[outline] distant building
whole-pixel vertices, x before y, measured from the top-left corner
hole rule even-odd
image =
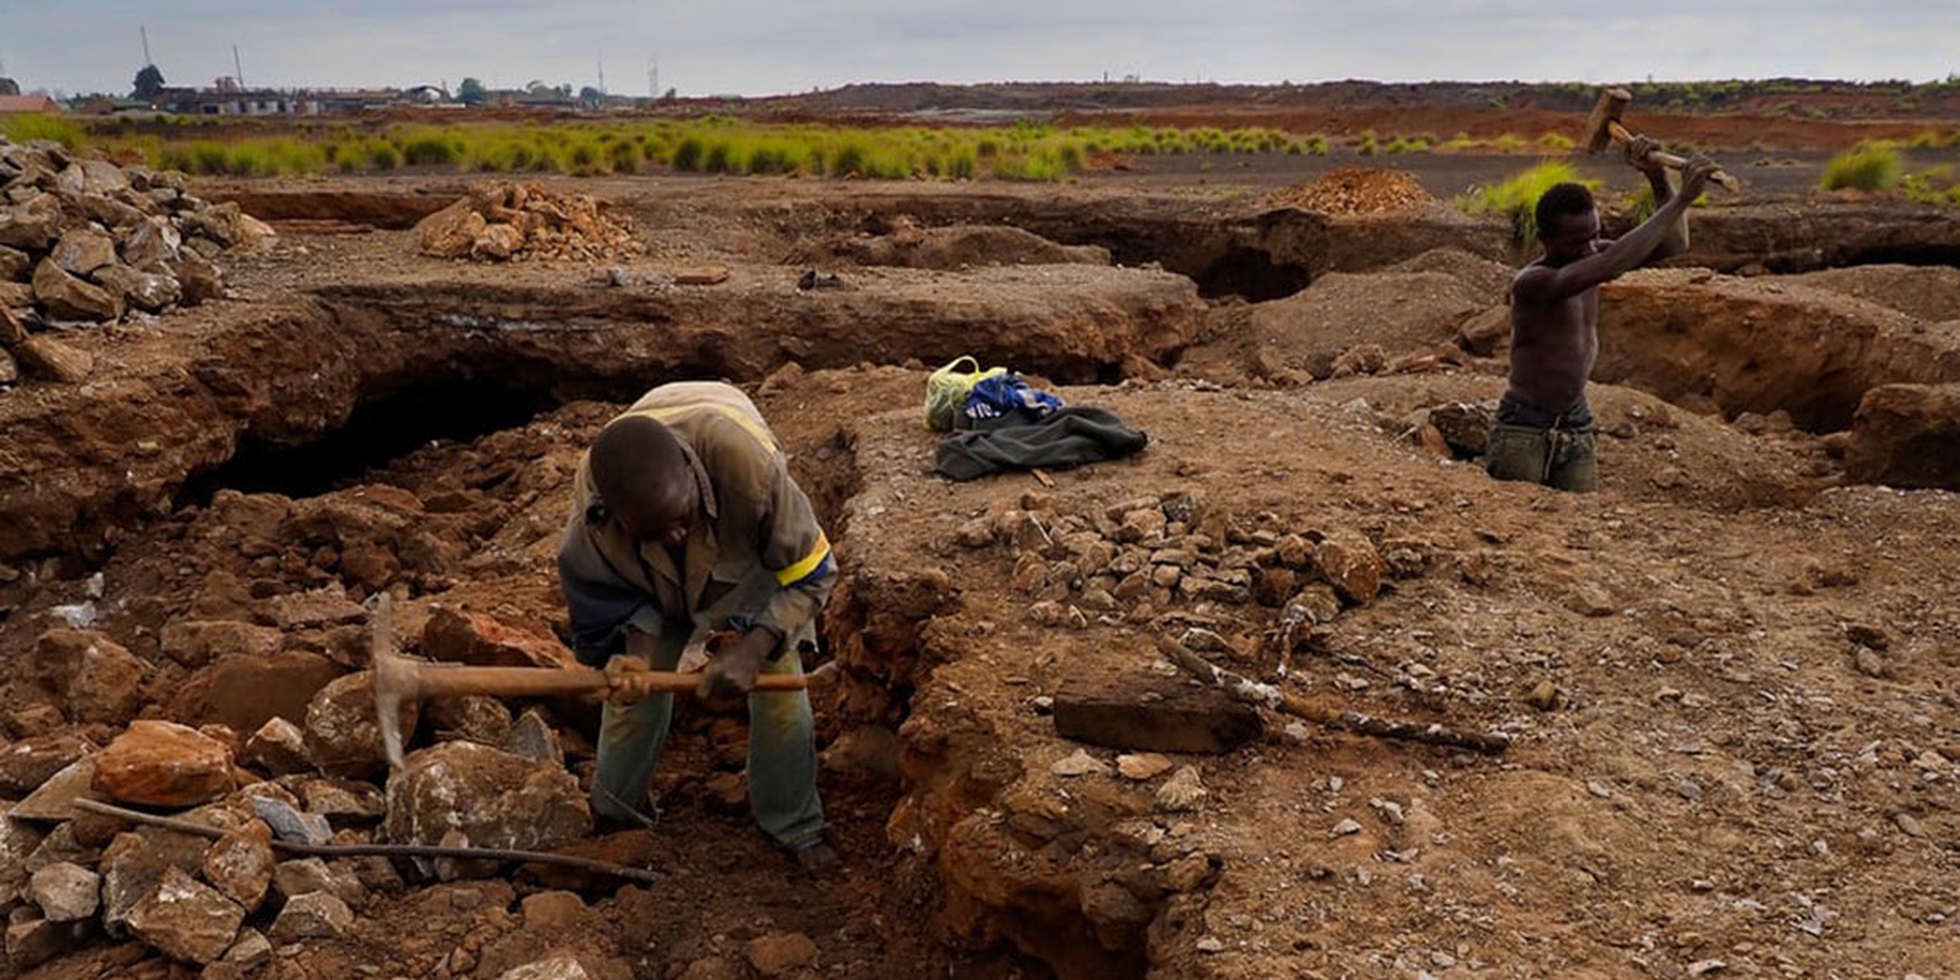
[[[0,95],[0,115],[31,114],[60,114],[62,110],[59,104],[46,95]]]
[[[309,116],[347,114],[404,104],[408,99],[402,91],[394,89],[368,90],[302,90],[240,89],[232,79],[224,78],[212,89],[165,88],[156,100],[159,107],[171,113],[199,116]]]

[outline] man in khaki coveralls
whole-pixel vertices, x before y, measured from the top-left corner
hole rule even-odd
[[[824,841],[809,701],[806,692],[749,693],[759,673],[801,674],[800,647],[814,642],[814,619],[835,584],[836,563],[806,496],[791,478],[778,443],[751,401],[732,386],[711,382],[679,382],[656,387],[603,429],[581,462],[557,564],[570,615],[573,646],[581,662],[611,671],[674,670],[689,640],[710,630],[737,632],[704,673],[698,694],[720,700],[748,693],[751,726],[748,770],[752,812],[761,828],[809,869],[821,868],[836,859]],[[657,694],[633,704],[608,703],[603,710],[592,802],[595,813],[621,821],[638,821],[671,716],[672,694]]]

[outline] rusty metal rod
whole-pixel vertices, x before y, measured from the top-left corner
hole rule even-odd
[[[275,849],[306,856],[333,857],[376,856],[420,858],[442,858],[555,865],[646,883],[659,882],[662,878],[657,872],[590,858],[527,850],[391,844],[339,845],[316,845],[275,839],[270,844]],[[224,837],[226,830],[181,819],[150,814],[84,798],[73,801],[76,809],[178,832],[215,839]]]

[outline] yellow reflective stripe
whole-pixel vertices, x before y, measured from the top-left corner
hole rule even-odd
[[[705,402],[689,405],[658,407],[629,412],[624,414],[646,416],[664,423],[683,414],[703,409],[717,412],[736,422],[766,448],[773,450],[777,448],[768,431],[749,415],[732,406]]]
[[[787,587],[810,575],[830,555],[830,546],[825,534],[819,530],[817,542],[811,551],[799,561],[787,568],[775,573],[779,586]]]

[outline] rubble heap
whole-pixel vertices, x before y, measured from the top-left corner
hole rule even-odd
[[[1414,209],[1435,200],[1412,175],[1401,171],[1356,167],[1345,167],[1330,171],[1307,184],[1278,191],[1274,196],[1275,205],[1297,207],[1305,210],[1338,215],[1377,214]]]
[[[422,220],[417,226],[422,253],[439,258],[503,261],[532,259],[617,260],[643,254],[645,246],[634,237],[628,219],[614,212],[609,204],[586,195],[557,195],[538,184],[499,183],[477,187],[451,206]]]
[[[79,157],[53,141],[14,144],[0,137],[0,343],[21,349],[34,329],[58,325],[111,322],[136,314],[154,314],[224,296],[223,274],[212,260],[230,248],[262,244],[274,235],[267,225],[241,212],[235,203],[213,205],[185,192],[185,175]],[[22,361],[38,359],[28,350]]]

